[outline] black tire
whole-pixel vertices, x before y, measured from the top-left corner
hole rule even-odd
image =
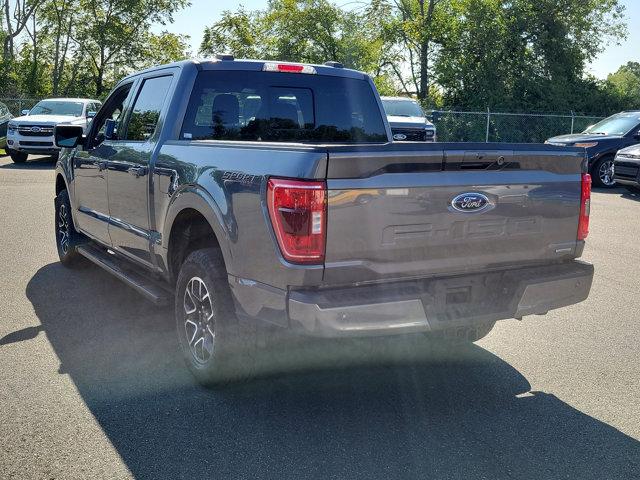
[[[28,158],[28,154],[23,152],[21,152],[14,150],[10,149],[9,148],[8,153],[10,157],[14,163],[24,163],[26,162]]]
[[[175,316],[178,340],[186,365],[199,383],[210,387],[247,379],[252,376],[255,350],[257,348],[255,332],[239,322],[236,316],[227,277],[227,273],[220,250],[215,248],[209,248],[196,251],[190,254],[181,266],[176,285]]]
[[[591,168],[591,175],[594,186],[600,188],[612,188],[616,187],[616,183],[611,173],[611,168],[613,165],[614,158],[609,155],[598,160]]]
[[[57,249],[60,261],[64,266],[71,267],[79,266],[85,263],[84,258],[77,251],[77,246],[81,244],[84,238],[75,228],[73,221],[68,193],[66,190],[62,190],[55,198],[55,232]]]

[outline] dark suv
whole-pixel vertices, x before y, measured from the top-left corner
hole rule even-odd
[[[544,143],[555,145],[582,147],[586,149],[589,160],[589,167],[595,186],[609,188],[615,186],[616,182],[613,175],[613,162],[617,151],[640,142],[640,111],[628,111],[613,115],[588,128],[583,133],[557,136],[549,139]]]

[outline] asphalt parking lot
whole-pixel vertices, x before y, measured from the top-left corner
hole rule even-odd
[[[190,478],[483,479],[640,479],[640,198],[621,189],[593,194],[590,238],[583,258],[595,264],[596,274],[588,301],[538,317],[501,322],[488,337],[470,347],[446,352],[426,347],[421,341],[398,340],[385,346],[388,359],[344,369],[341,361],[309,372],[284,373],[214,392],[194,385],[176,352],[171,311],[155,308],[97,267],[68,271],[57,262],[53,232],[53,164],[46,158],[18,166],[0,156],[0,478]]]

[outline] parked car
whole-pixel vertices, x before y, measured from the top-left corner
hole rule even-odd
[[[556,145],[579,147],[585,148],[589,161],[589,168],[595,186],[606,188],[614,187],[616,183],[613,172],[613,164],[616,153],[621,149],[640,142],[640,111],[628,111],[613,115],[589,127],[583,133],[557,136],[549,139],[544,143]]]
[[[7,127],[9,120],[13,117],[8,109],[6,105],[0,102],[0,149],[4,149],[6,146],[6,141]]]
[[[590,186],[583,149],[534,144],[394,143],[375,85],[366,74],[336,66],[241,60],[225,55],[211,61],[186,61],[137,72],[119,81],[84,136],[82,126],[56,126],[56,143],[64,149],[55,168],[56,245],[61,263],[70,267],[88,258],[157,304],[174,302],[177,339],[188,367],[199,381],[209,384],[250,375],[261,332],[277,330],[303,335],[330,337],[439,333],[473,342],[487,334],[497,320],[541,313],[585,300],[592,284],[593,266],[579,261],[588,231]]]
[[[418,102],[413,99],[405,97],[381,97],[382,103],[389,123],[391,127],[393,139],[395,141],[427,141],[432,142],[436,141],[436,128],[432,123],[428,121],[423,111]]]
[[[80,126],[85,129],[102,104],[97,100],[77,98],[58,98],[39,101],[31,110],[22,110],[22,116],[14,118],[8,123],[7,142],[7,152],[15,163],[22,163],[27,161],[29,154],[49,155],[58,156],[59,149],[54,142],[53,130],[55,126],[62,123]]]
[[[640,145],[635,145],[618,151],[614,161],[614,178],[617,183],[625,187],[630,191],[634,193],[640,193]]]

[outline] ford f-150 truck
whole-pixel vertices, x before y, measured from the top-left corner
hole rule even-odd
[[[239,60],[225,54],[209,61],[186,61],[146,70],[124,78],[113,90],[84,136],[81,126],[57,126],[56,143],[64,149],[55,169],[56,242],[61,262],[70,267],[88,258],[158,304],[174,302],[177,338],[188,367],[205,384],[238,377],[255,347],[261,325],[302,335],[330,337],[434,333],[474,341],[487,334],[497,320],[542,313],[585,300],[592,284],[593,266],[580,261],[589,224],[590,183],[584,149],[535,144],[394,143],[376,88],[367,75],[334,64],[316,65]]]

